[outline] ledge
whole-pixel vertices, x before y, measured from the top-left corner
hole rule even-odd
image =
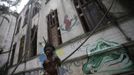
[[[85,59],[89,57],[88,55],[85,55],[78,57],[65,61],[67,62],[65,62],[61,64],[66,64],[67,63],[81,60]],[[43,70],[43,68],[37,68],[29,70],[25,71],[22,71],[15,74],[15,75],[18,74],[26,72],[36,71],[39,70]],[[130,41],[132,42],[129,42],[122,44],[123,46],[128,47],[133,47],[134,45],[134,41]],[[109,51],[113,51],[118,50],[123,47],[116,47],[116,48],[108,50]],[[36,55],[35,57],[34,57],[29,60],[26,61],[29,61],[37,57]],[[15,65],[11,67],[17,66]],[[100,54],[102,53],[97,53]],[[106,50],[105,52],[107,52]],[[22,61],[22,63],[23,63],[23,62]]]
[[[38,57],[40,55],[35,55],[37,56],[31,57],[29,59],[25,59],[27,60],[21,62],[20,64],[25,63]],[[9,67],[10,68],[15,67],[17,64],[15,64]],[[17,61],[17,63],[18,63],[18,62]]]
[[[68,60],[63,63],[63,64],[76,61],[83,59],[85,59],[92,56],[92,55],[97,54],[95,55],[100,54],[107,52],[118,50],[121,48],[124,48],[122,46],[128,47],[133,47],[134,45],[134,41],[130,41],[132,42],[128,42],[120,45],[123,45],[119,47],[118,47],[108,50],[109,51],[99,52],[93,53],[93,54],[89,56],[87,55],[85,55],[71,59]]]
[[[4,51],[0,53],[0,55],[5,54],[11,52],[9,51]]]
[[[88,33],[85,33],[74,38],[70,40],[65,42],[57,47],[55,48],[58,49],[65,46],[69,44],[77,41],[86,37],[90,34],[90,32],[86,32]],[[116,18],[118,23],[126,22],[128,20],[134,19],[132,18],[134,17],[129,14],[126,14],[126,15]],[[97,29],[93,35],[98,32],[103,30],[106,29],[111,26],[115,26],[115,24],[110,21],[109,20],[107,24],[102,26]]]
[[[36,68],[34,69],[29,70],[25,71],[23,71],[13,74],[16,75],[28,72],[36,71],[43,70],[43,68]]]
[[[56,47],[56,49],[58,49],[65,46],[75,42],[84,38],[90,35],[91,32],[86,32],[88,33],[85,33],[74,38],[68,41],[67,41]],[[95,31],[93,35],[99,32],[112,26],[113,26],[113,24],[110,20],[107,24],[100,27]]]

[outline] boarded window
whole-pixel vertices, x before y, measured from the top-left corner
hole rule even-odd
[[[24,44],[25,36],[23,36],[20,41],[19,54],[18,58],[18,62],[21,60],[24,52],[23,50],[24,48]]]
[[[73,0],[73,2],[79,17],[83,27],[84,31],[87,32],[92,31],[104,15],[105,11],[104,12],[104,7],[100,1],[98,0]],[[107,18],[107,16],[101,24],[102,25],[106,24],[108,20]]]
[[[62,43],[60,30],[59,29],[59,23],[57,10],[51,10],[51,11],[47,16],[48,32],[48,41],[56,47],[57,46],[61,44]]]

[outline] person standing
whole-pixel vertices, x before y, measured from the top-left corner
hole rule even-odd
[[[55,47],[54,46],[50,44],[46,44],[46,46],[44,48],[44,53],[46,54],[47,58],[48,59],[44,61],[43,66],[45,71],[45,75],[58,75],[58,67],[61,66],[61,62],[57,55],[55,53]]]

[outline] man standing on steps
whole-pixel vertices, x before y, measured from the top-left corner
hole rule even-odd
[[[55,52],[55,47],[52,45],[47,43],[45,47],[44,48],[44,53],[46,54],[47,58],[48,59],[44,61],[43,66],[45,71],[45,75],[58,75],[58,68],[61,64],[61,62],[59,58],[58,58],[54,52]]]

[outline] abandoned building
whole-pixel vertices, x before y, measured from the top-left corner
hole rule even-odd
[[[134,10],[134,0],[30,0],[23,9],[19,14],[11,13],[4,14],[3,11],[6,11],[6,9],[0,6],[0,74],[3,75],[45,75],[45,71],[42,65],[47,58],[43,51],[47,41],[55,47],[55,53],[61,61],[61,65],[58,70],[59,75],[134,75],[134,14],[133,16]]]

